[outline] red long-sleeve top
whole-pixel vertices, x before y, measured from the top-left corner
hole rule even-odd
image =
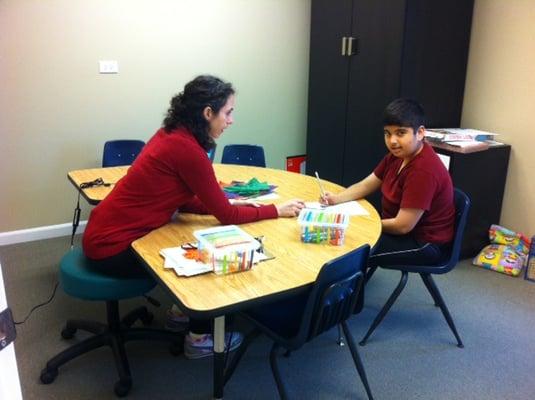
[[[382,182],[381,188],[382,196],[382,218],[395,218],[401,208],[408,208],[423,209],[424,213],[413,229],[413,233],[416,239],[425,242],[440,244],[448,243],[453,239],[455,211],[453,192],[453,187],[450,175],[430,145],[424,142],[422,151],[418,154],[400,171],[403,160],[391,154],[386,155],[373,172]]]
[[[90,259],[101,259],[115,255],[127,249],[133,241],[169,222],[175,211],[203,214],[212,214],[223,224],[238,224],[278,217],[277,209],[273,204],[259,207],[235,206],[231,205],[220,188],[211,163],[204,150],[188,130],[180,128],[168,133],[162,128],[157,131],[129,169],[126,175],[118,181],[111,193],[92,210],[85,231],[82,241],[84,252]]]

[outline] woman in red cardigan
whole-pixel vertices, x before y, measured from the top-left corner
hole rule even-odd
[[[241,224],[271,218],[297,216],[304,205],[301,200],[291,200],[279,205],[252,205],[238,202],[231,204],[222,192],[207,154],[215,145],[215,141],[233,122],[235,95],[232,85],[214,76],[199,76],[187,84],[182,92],[171,99],[170,106],[161,128],[151,138],[122,179],[118,181],[111,193],[91,211],[83,238],[83,249],[93,268],[105,274],[122,277],[148,276],[146,271],[135,256],[130,246],[133,241],[169,222],[176,211],[214,215],[222,224]],[[189,333],[185,342],[185,355],[192,359],[212,355],[212,335],[199,333],[209,331],[210,327],[197,321],[190,321],[190,330],[198,334]],[[231,349],[236,348],[241,341],[241,335],[234,333]]]

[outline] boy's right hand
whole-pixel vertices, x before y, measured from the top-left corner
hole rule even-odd
[[[333,205],[338,203],[338,200],[336,195],[329,192],[325,192],[324,195],[325,196],[320,196],[319,202],[322,204],[327,205]]]

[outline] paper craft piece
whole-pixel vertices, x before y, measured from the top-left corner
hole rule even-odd
[[[357,201],[351,201],[342,203],[335,205],[329,206],[325,206],[318,202],[305,202],[305,209],[320,209],[328,212],[345,214],[350,216],[357,215],[365,216],[369,215],[368,211],[361,206]]]
[[[184,257],[186,251],[180,247],[168,248],[160,250],[160,254],[165,258],[164,267],[174,269],[178,276],[192,276],[213,271],[211,266],[195,260]]]
[[[259,182],[257,178],[253,178],[247,182],[233,181],[229,184],[228,183],[220,182],[220,185],[225,194],[227,198],[232,199],[239,199],[256,198],[260,196],[268,194],[273,193],[276,187],[265,182]]]

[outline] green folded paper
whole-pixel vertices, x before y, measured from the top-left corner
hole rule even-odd
[[[267,182],[259,182],[257,178],[253,178],[246,183],[236,183],[230,186],[225,187],[224,191],[235,194],[245,196],[250,196],[258,194],[264,192],[270,191],[271,187]]]

